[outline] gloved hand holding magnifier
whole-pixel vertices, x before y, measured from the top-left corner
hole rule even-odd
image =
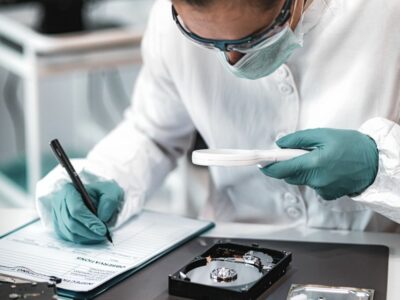
[[[276,143],[283,149],[265,150],[202,150],[194,152],[192,158],[194,164],[206,166],[246,166],[257,165],[266,176],[284,180],[291,185],[305,185],[310,187],[326,200],[333,200],[345,196],[355,196],[361,193],[374,182],[378,169],[378,149],[373,139],[366,135],[354,130],[344,130],[325,128],[320,128],[296,132],[280,139]]]

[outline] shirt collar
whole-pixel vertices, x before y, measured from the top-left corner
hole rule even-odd
[[[314,28],[319,22],[321,18],[326,11],[329,7],[330,6],[330,2],[334,2],[333,1],[327,0],[313,0],[309,7],[307,8],[303,14],[302,29],[304,34],[306,34]]]

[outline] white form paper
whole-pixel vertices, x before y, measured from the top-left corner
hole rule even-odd
[[[60,288],[78,292],[88,292],[116,276],[128,270],[138,267],[155,256],[163,252],[207,226],[209,222],[190,219],[159,213],[145,211],[111,234],[115,245],[107,243],[96,245],[79,245],[63,241],[44,230],[39,222],[30,225],[0,240],[0,273],[37,281],[48,281],[47,276],[55,276],[61,278],[62,282],[56,286]]]

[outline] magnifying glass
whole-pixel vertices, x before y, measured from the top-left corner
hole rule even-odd
[[[272,163],[287,160],[309,153],[309,151],[298,149],[283,149],[261,150],[249,150],[227,149],[209,149],[205,150],[197,150],[192,153],[192,160],[193,164],[203,166],[249,166],[256,165],[261,168]]]

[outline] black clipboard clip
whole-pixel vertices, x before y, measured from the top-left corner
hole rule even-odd
[[[62,279],[56,276],[48,275],[36,272],[26,267],[22,266],[16,266],[12,267],[0,265],[0,273],[3,269],[3,271],[9,271],[16,272],[22,274],[20,275],[25,274],[40,278],[47,279],[47,282],[53,284],[60,284],[62,281]],[[14,283],[18,283],[18,282],[22,283],[25,279],[26,282],[31,282],[31,280],[20,278],[3,274],[0,274],[1,278],[9,278],[10,280],[14,280]]]

